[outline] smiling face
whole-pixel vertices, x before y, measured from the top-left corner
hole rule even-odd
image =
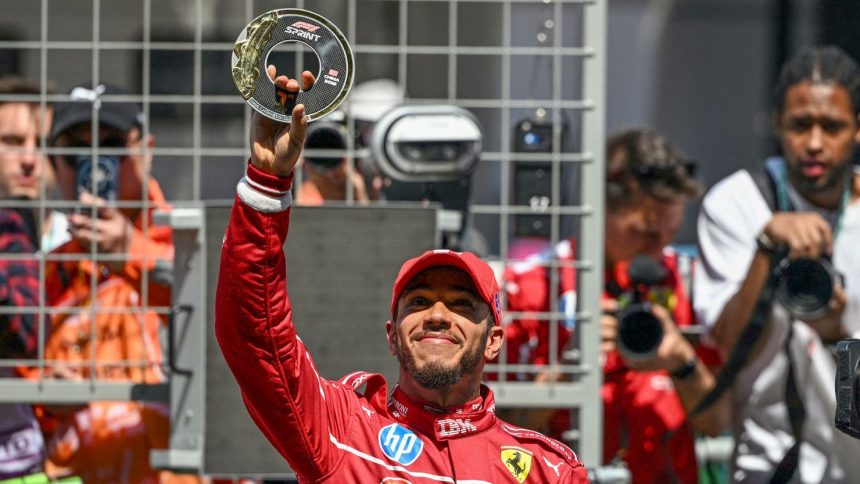
[[[860,140],[858,120],[853,111],[851,98],[847,90],[840,85],[832,83],[814,82],[807,80],[794,85],[786,91],[784,108],[777,120],[777,127],[787,165],[789,180],[798,191],[807,198],[830,192],[840,193],[852,169],[851,161],[856,145]]]
[[[463,271],[450,267],[433,267],[422,272],[413,278],[402,292],[397,304],[397,323],[388,322],[386,326],[390,351],[399,358],[401,369],[401,382],[405,376],[409,381],[427,390],[439,390],[446,391],[463,382],[478,388],[485,361],[494,358],[498,353],[501,345],[502,329],[492,323],[490,306],[479,297],[471,278]]]

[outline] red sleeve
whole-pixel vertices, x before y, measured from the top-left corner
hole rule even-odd
[[[283,179],[262,173],[249,166],[247,175],[240,183],[223,243],[215,313],[216,335],[224,356],[238,383],[250,415],[270,441],[303,479],[315,482],[336,467],[338,455],[330,439],[345,436],[356,396],[342,386],[319,377],[309,354],[297,335],[292,320],[292,310],[286,289],[286,266],[283,246],[288,233],[290,185],[293,178]]]

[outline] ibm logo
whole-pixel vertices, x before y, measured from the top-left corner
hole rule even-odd
[[[380,430],[378,438],[380,448],[387,457],[403,465],[410,465],[419,457],[423,449],[423,443],[417,435],[411,431],[395,423],[385,427]]]
[[[471,432],[475,431],[478,429],[472,424],[470,419],[441,419],[436,421],[440,428],[440,436],[449,436]]]

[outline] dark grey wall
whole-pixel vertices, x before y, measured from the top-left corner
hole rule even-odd
[[[725,0],[718,2],[703,0],[641,2],[634,0],[612,0],[609,23],[607,118],[608,133],[633,126],[648,126],[662,133],[678,144],[688,157],[697,161],[700,179],[708,186],[739,168],[756,163],[770,150],[767,108],[771,71],[773,1]],[[689,209],[678,242],[693,243],[696,205]]]

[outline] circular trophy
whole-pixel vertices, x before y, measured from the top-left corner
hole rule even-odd
[[[258,112],[270,118],[286,123],[290,123],[292,108],[299,103],[304,104],[309,121],[319,119],[337,109],[345,99],[353,84],[354,66],[353,53],[345,37],[335,25],[322,16],[306,10],[290,8],[270,11],[256,18],[247,25],[240,34],[233,49],[232,62],[232,76],[235,84],[243,98]],[[287,41],[300,42],[310,47],[318,58],[320,69],[316,74],[316,82],[310,90],[293,93],[277,89],[267,73],[269,52],[276,46]]]

